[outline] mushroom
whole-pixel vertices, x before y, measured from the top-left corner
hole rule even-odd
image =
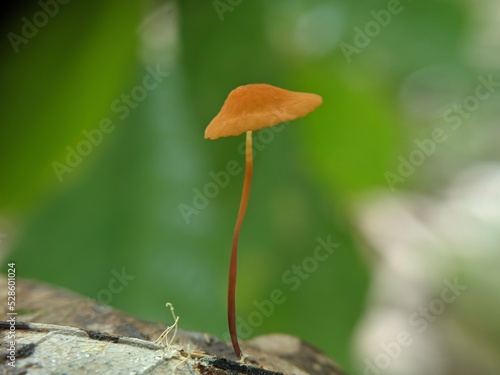
[[[207,127],[205,131],[205,139],[215,139],[228,136],[236,136],[246,132],[246,169],[241,200],[233,237],[229,274],[228,297],[228,320],[232,346],[237,357],[241,359],[241,350],[239,346],[236,329],[235,298],[237,266],[237,251],[239,235],[246,210],[249,196],[253,166],[252,143],[252,132],[264,128],[273,126],[283,122],[290,121],[304,116],[316,109],[322,102],[322,96],[310,93],[293,92],[266,84],[249,84],[238,87],[231,92],[225,101],[223,107]]]

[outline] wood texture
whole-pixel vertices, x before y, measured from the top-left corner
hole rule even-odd
[[[35,282],[18,280],[16,294],[16,368],[7,367],[9,322],[0,322],[1,355],[0,362],[0,374],[84,374],[92,373],[109,374],[194,374],[211,375],[238,374],[271,375],[275,374],[318,375],[339,375],[344,373],[323,353],[299,339],[287,335],[277,334],[262,336],[240,344],[245,355],[243,361],[237,361],[230,344],[204,333],[183,331],[179,329],[171,346],[154,342],[167,327],[142,321],[64,289]],[[0,280],[0,293],[3,317],[7,316],[7,296],[6,279],[2,276]],[[167,338],[172,337],[173,329]]]

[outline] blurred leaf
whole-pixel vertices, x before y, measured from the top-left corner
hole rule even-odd
[[[304,155],[311,160],[310,166],[319,179],[329,185],[329,190],[337,192],[344,198],[352,198],[357,194],[376,186],[386,186],[384,175],[393,162],[398,143],[398,131],[396,119],[392,113],[389,99],[380,88],[373,87],[367,76],[363,77],[361,73],[348,70],[336,69],[332,66],[324,65],[313,68],[314,73],[307,73],[302,79],[309,82],[312,87],[323,96],[324,102],[313,115],[307,119],[308,125],[300,128],[301,135],[304,142]],[[354,80],[352,74],[358,74]]]
[[[76,143],[84,137],[80,132],[98,127],[100,121],[110,110],[110,105],[124,87],[124,78],[129,75],[136,63],[135,55],[136,43],[134,32],[139,20],[138,1],[124,3],[117,1],[108,2],[86,1],[61,5],[58,13],[25,44],[21,44],[17,54],[11,49],[0,63],[0,79],[4,101],[2,135],[0,139],[0,169],[2,173],[2,181],[0,185],[1,209],[17,210],[26,207],[59,182],[51,164],[55,161],[65,163],[67,145],[76,148]],[[9,29],[21,35],[21,16],[31,19],[40,8],[25,9],[25,14],[15,18]]]

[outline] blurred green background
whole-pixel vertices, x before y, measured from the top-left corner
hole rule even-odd
[[[157,1],[72,1],[65,4],[53,1],[16,3],[3,12],[3,39],[0,72],[2,99],[0,147],[0,228],[3,263],[16,260],[19,277],[49,282],[101,300],[110,280],[124,269],[135,278],[104,302],[140,318],[168,322],[165,301],[174,303],[182,329],[207,332],[222,337],[226,332],[226,284],[231,240],[244,174],[234,176],[205,206],[186,218],[181,211],[182,204],[193,207],[196,189],[203,191],[232,159],[244,165],[239,148],[244,137],[210,141],[202,139],[205,127],[217,113],[228,93],[238,85],[265,82],[291,90],[319,93],[325,101],[315,112],[288,125],[257,153],[249,207],[241,235],[237,297],[237,313],[245,320],[255,308],[254,302],[268,299],[273,288],[285,291],[286,302],[275,307],[275,312],[252,330],[252,336],[274,332],[284,332],[301,337],[325,351],[350,373],[363,370],[354,338],[356,328],[370,306],[369,289],[373,287],[373,253],[365,251],[353,210],[367,193],[377,190],[395,194],[407,191],[435,194],[466,166],[499,160],[499,94],[495,91],[473,112],[461,117],[468,124],[447,133],[450,138],[409,175],[391,186],[386,172],[397,173],[401,154],[406,158],[416,148],[414,140],[428,138],[435,127],[451,128],[442,114],[475,90],[480,76],[498,75],[500,56],[499,30],[500,10],[495,1],[353,1],[349,0]],[[302,280],[299,289],[292,291],[282,278],[285,272],[314,254],[317,236],[340,244],[336,252]],[[496,338],[489,347],[499,348]]]

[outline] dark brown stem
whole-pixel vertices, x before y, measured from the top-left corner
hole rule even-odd
[[[241,350],[239,346],[237,335],[236,324],[235,299],[237,268],[237,253],[239,234],[246,210],[249,196],[251,183],[253,166],[252,143],[252,131],[246,131],[246,167],[242,195],[237,219],[233,237],[232,250],[231,254],[229,275],[228,294],[228,318],[229,330],[234,351],[239,360],[241,357]]]

